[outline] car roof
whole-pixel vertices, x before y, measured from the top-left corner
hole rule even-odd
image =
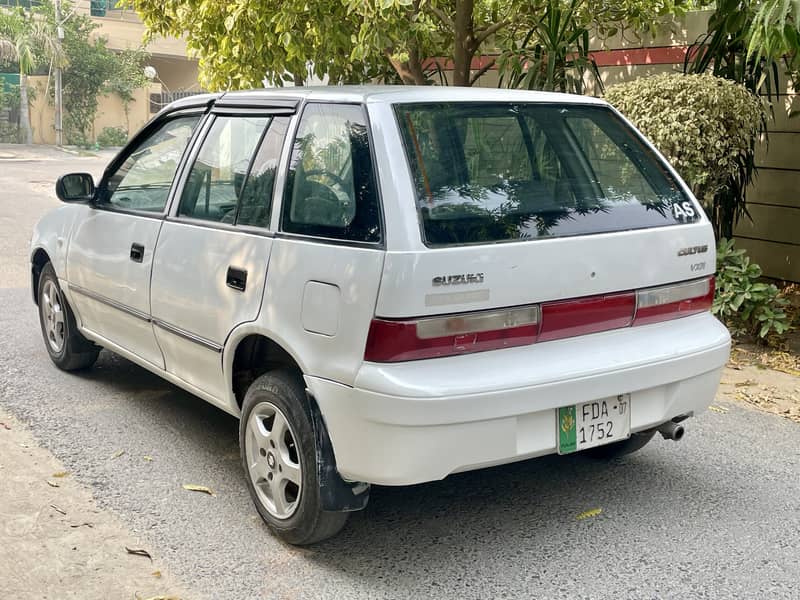
[[[256,104],[274,99],[287,99],[364,103],[458,102],[527,102],[583,104],[607,104],[604,100],[592,97],[560,93],[490,88],[438,86],[388,85],[366,85],[364,86],[328,86],[279,88],[229,92],[224,93],[217,102],[243,102]]]

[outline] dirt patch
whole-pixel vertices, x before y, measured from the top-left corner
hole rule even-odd
[[[762,410],[776,414],[800,423],[800,356],[792,352],[765,349],[750,345],[739,345],[734,347],[730,361],[723,375],[720,387],[720,397],[725,399],[739,401]]]
[[[20,422],[0,409],[0,586],[3,598],[27,599],[84,600],[119,598],[141,600],[155,597],[185,600],[189,598],[158,566],[146,544],[136,539],[113,515],[97,508],[89,491],[82,487],[47,450],[40,447]]]

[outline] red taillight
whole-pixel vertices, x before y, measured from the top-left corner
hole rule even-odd
[[[364,360],[374,362],[394,362],[447,356],[526,345],[539,341],[548,341],[663,321],[691,315],[709,310],[714,298],[714,277],[688,282],[628,292],[615,293],[513,308],[404,320],[373,319],[368,336]]]
[[[633,326],[649,324],[691,315],[709,310],[713,302],[715,290],[715,277],[711,277],[684,283],[637,291],[637,308]]]
[[[636,294],[632,292],[621,293],[546,303],[542,305],[542,324],[538,341],[546,341],[605,331],[629,326],[633,320],[636,303]]]
[[[531,306],[446,316],[398,321],[375,319],[371,323],[365,351],[365,360],[376,362],[392,362],[446,356],[525,345],[535,342],[539,326],[539,306]]]

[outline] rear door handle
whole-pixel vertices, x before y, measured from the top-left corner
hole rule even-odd
[[[247,270],[229,266],[227,271],[226,282],[227,286],[238,291],[245,291],[247,278]]]
[[[132,243],[130,251],[130,258],[132,261],[140,263],[143,262],[144,252],[144,245],[137,243]]]

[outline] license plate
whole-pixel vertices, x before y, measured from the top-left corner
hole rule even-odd
[[[612,398],[563,407],[557,409],[558,447],[558,454],[566,454],[630,438],[630,394],[625,394]]]

